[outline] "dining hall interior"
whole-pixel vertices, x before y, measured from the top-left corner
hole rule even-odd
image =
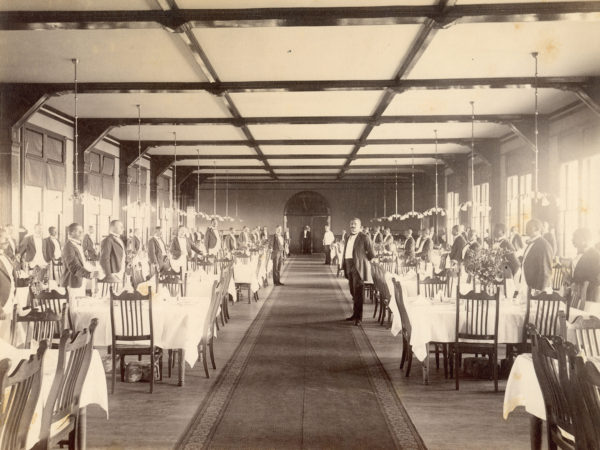
[[[0,448],[233,448],[600,449],[600,201],[600,1],[510,0],[127,0],[0,0]]]

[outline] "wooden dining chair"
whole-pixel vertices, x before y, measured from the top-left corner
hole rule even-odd
[[[498,333],[499,311],[499,292],[498,288],[493,296],[487,293],[471,291],[462,295],[459,287],[457,291],[455,332],[454,353],[454,364],[455,388],[459,391],[460,372],[463,353],[488,355],[492,371],[495,392],[498,392]],[[460,320],[463,315],[465,320]]]
[[[417,275],[417,295],[422,295],[427,298],[431,299],[435,298],[440,291],[446,297],[450,295],[450,293],[447,281],[435,276],[428,277],[422,278],[418,272]]]
[[[568,342],[566,345],[570,366],[574,373],[572,378],[571,389],[567,398],[570,403],[573,414],[575,443],[577,448],[586,449],[596,449],[600,448],[600,372],[595,362],[589,360],[579,355],[577,349],[571,351]]]
[[[546,414],[546,420],[547,440],[549,448],[575,449],[575,443],[564,432],[573,436],[575,435],[573,420],[567,394],[566,384],[561,384],[561,375],[564,380],[567,375],[565,372],[564,361],[559,361],[559,347],[563,345],[560,336],[543,337],[533,324],[528,324],[527,331],[530,335],[534,370],[542,393]]]
[[[56,280],[59,285],[61,284],[64,265],[61,257],[57,259],[52,259],[51,262],[51,268],[50,268],[52,276],[53,279]]]
[[[42,415],[40,438],[41,448],[49,448],[54,446],[67,444],[69,449],[82,448],[78,445],[77,438],[82,439],[83,437],[77,435],[81,394],[84,382],[88,372],[92,356],[94,331],[97,326],[98,320],[94,318],[90,323],[89,328],[77,333],[66,330],[62,334],[59,346],[58,360],[54,378]]]
[[[402,335],[402,352],[400,364],[400,369],[403,369],[406,362],[407,366],[405,374],[406,378],[409,376],[412,365],[413,354],[410,342],[412,330],[412,326],[404,303],[402,290],[400,282],[394,279],[395,300],[399,311],[402,329],[401,333]]]
[[[101,291],[101,295],[103,298],[109,296],[110,292],[113,291],[118,292],[123,286],[123,282],[117,280],[113,278],[109,278],[105,277],[105,278],[97,281],[98,285],[98,289]]]
[[[555,291],[550,294],[543,292],[534,295],[531,289],[528,288],[526,309],[524,321],[523,338],[523,343],[526,344],[528,336],[527,329],[528,324],[532,324],[540,335],[544,337],[549,337],[559,335],[558,322],[558,313],[562,305],[566,305],[566,299]]]
[[[41,342],[47,340],[50,347],[55,335],[55,331],[59,325],[62,317],[50,311],[41,311],[37,309],[31,309],[26,315],[18,315],[18,307],[15,303],[13,307],[13,319],[11,323],[11,344],[16,347],[28,349],[31,348],[32,341]],[[18,327],[25,327],[25,338],[22,343],[17,342],[18,336]]]
[[[569,268],[565,267],[560,263],[555,263],[552,268],[552,287],[553,291],[558,292],[562,290],[569,276]]]
[[[586,317],[584,316],[579,316],[570,324],[569,329],[572,339],[572,343],[576,345],[580,353],[589,358],[600,358],[600,318],[593,316]],[[561,333],[562,340],[567,341],[567,332],[566,317],[563,311],[558,313]]]
[[[162,380],[162,350],[154,345],[154,340],[152,310],[152,289],[148,288],[148,295],[143,295],[138,292],[126,292],[116,295],[112,289],[110,293],[111,343],[112,364],[111,393],[114,393],[116,378],[116,357],[120,358],[121,381],[124,381],[125,369],[125,357],[131,355],[139,356],[144,355],[150,355],[150,393],[153,393],[155,361],[158,357],[160,371],[159,375]]]
[[[572,283],[569,287],[566,295],[568,303],[567,318],[568,320],[570,317],[570,308],[573,308],[581,310],[585,310],[585,306],[587,299],[587,295],[590,284],[588,280],[584,282],[580,282]]]
[[[70,316],[69,303],[69,293],[68,288],[64,288],[65,292],[62,294],[55,290],[45,291],[41,291],[36,294],[30,289],[30,294],[33,308],[37,309],[40,311],[50,311],[60,317],[60,319],[55,330],[55,338],[60,339],[64,330],[67,329],[72,329],[72,321]]]
[[[187,272],[183,274],[183,270],[180,266],[179,272],[171,269],[158,273],[156,278],[157,292],[161,287],[165,287],[169,292],[172,297],[179,295],[182,297],[186,297],[187,276]]]
[[[219,299],[222,295],[223,289],[222,285],[217,281],[214,281],[211,291],[211,299],[207,315],[204,321],[203,329],[200,341],[198,345],[199,351],[199,357],[202,359],[205,372],[206,378],[211,378],[208,369],[207,348],[210,356],[213,369],[217,369],[214,358],[214,341],[216,314],[220,301]]]
[[[27,437],[41,390],[43,360],[47,346],[47,341],[41,341],[37,351],[35,355],[31,355],[29,359],[20,361],[14,371],[10,372],[11,363],[9,359],[0,360],[0,392],[2,396],[0,411],[0,450],[27,450]]]
[[[410,271],[414,271],[416,274],[418,271],[419,263],[418,261],[410,262],[403,261],[400,265],[399,270],[399,274],[401,275],[405,275],[409,273]]]

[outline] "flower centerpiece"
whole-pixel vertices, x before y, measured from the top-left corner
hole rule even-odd
[[[503,280],[506,266],[506,251],[500,248],[487,249],[479,246],[468,250],[465,256],[464,265],[465,271],[470,275],[478,280],[485,289],[491,291],[493,286],[495,290],[496,283]]]

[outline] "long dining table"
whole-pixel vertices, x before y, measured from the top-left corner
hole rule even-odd
[[[397,275],[386,272],[386,281],[391,297],[389,303],[389,307],[392,312],[392,322],[391,331],[394,336],[402,331],[401,319],[395,297],[393,285],[394,280],[399,280],[402,290],[404,303],[412,326],[410,341],[414,355],[423,365],[423,384],[429,384],[429,342],[450,343],[455,342],[456,326],[456,297],[444,297],[437,299],[431,299],[417,294],[417,279],[415,271],[405,275]],[[505,344],[518,343],[522,342],[526,309],[526,304],[520,300],[503,298],[500,302],[498,325],[498,344]],[[571,308],[570,318],[589,313]],[[469,289],[470,285],[464,284],[465,289]],[[593,310],[594,306],[588,305]]]
[[[97,350],[93,350],[90,365],[84,381],[80,401],[80,415],[78,423],[79,447],[85,449],[87,423],[86,418],[87,406],[95,404],[104,410],[108,420],[108,400],[106,378],[100,355]],[[27,449],[32,448],[40,439],[42,413],[47,402],[54,379],[58,360],[58,349],[48,349],[45,353],[42,368],[43,372],[39,399],[36,405],[27,438]],[[11,363],[11,368],[15,368],[20,361],[28,358],[37,351],[37,345],[28,350],[14,347],[0,338],[0,359],[8,358]]]

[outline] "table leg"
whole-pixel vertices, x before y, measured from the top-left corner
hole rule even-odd
[[[185,377],[185,357],[184,359],[185,351],[181,348],[179,351],[179,371],[178,369],[179,375],[178,383],[179,387],[184,385]]]
[[[429,364],[430,360],[429,351],[429,344],[426,344],[426,356],[422,363],[423,369],[423,384],[428,386],[429,382]]]
[[[86,450],[87,434],[87,410],[85,406],[80,408],[79,413],[79,417],[77,427],[78,427],[77,434],[77,448],[80,450]]]
[[[530,420],[530,444],[532,450],[541,450],[542,444],[542,420],[534,415],[531,415]]]

